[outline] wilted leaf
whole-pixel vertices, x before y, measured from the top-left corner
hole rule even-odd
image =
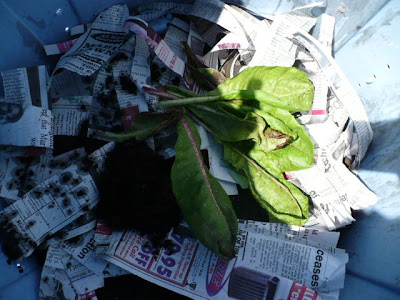
[[[299,170],[308,168],[312,166],[314,162],[314,147],[313,143],[305,131],[304,127],[298,123],[296,119],[288,111],[274,107],[264,105],[263,110],[259,110],[246,106],[242,105],[241,108],[246,111],[251,111],[262,117],[273,130],[277,130],[282,133],[292,138],[284,147],[270,151],[271,149],[265,144],[255,145],[249,154],[255,160],[261,165],[269,170],[272,169],[276,169],[282,172]]]
[[[264,135],[266,139],[266,144],[268,145],[268,149],[274,150],[282,148],[288,144],[290,140],[290,136],[287,135],[283,133],[278,130],[267,128],[267,129],[264,133]]]
[[[199,86],[207,91],[215,89],[219,84],[223,83],[226,79],[226,77],[220,72],[212,68],[193,68],[189,66],[187,66],[192,75],[192,78],[195,79]]]
[[[195,68],[207,68],[208,66],[206,65],[201,61],[197,58],[196,54],[192,51],[190,47],[186,42],[182,42],[183,47],[184,45],[184,49],[187,59],[187,64]]]

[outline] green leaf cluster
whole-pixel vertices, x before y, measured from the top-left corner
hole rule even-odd
[[[285,180],[283,173],[308,168],[313,165],[314,148],[312,142],[301,125],[297,122],[292,113],[311,109],[314,87],[305,74],[295,68],[277,67],[252,67],[227,80],[221,79],[218,86],[207,94],[199,95],[175,86],[167,86],[167,92],[179,99],[161,101],[159,105],[165,107],[172,107],[171,113],[137,118],[132,122],[132,126],[125,134],[109,136],[119,141],[131,138],[143,139],[172,124],[177,121],[178,138],[176,146],[176,156],[171,175],[174,193],[185,218],[196,237],[205,245],[216,253],[228,258],[233,257],[237,225],[236,215],[228,197],[219,183],[209,172],[199,150],[200,138],[192,120],[202,124],[224,147],[224,157],[237,171],[247,177],[249,186],[254,197],[269,214],[272,221],[298,225],[304,225],[308,218],[308,196],[302,193],[296,186]],[[199,67],[190,75],[203,74],[209,84],[211,77],[221,77],[217,74]]]

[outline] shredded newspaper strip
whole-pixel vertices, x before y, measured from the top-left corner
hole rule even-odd
[[[73,39],[68,41],[60,43],[45,45],[44,48],[45,51],[48,56],[60,54],[63,54],[69,51],[73,46],[76,43],[77,39]]]
[[[340,233],[330,231],[355,222],[351,212],[372,205],[379,199],[355,175],[372,139],[372,131],[363,104],[332,57],[332,49],[335,18],[317,10],[325,7],[325,2],[303,1],[304,7],[294,7],[293,1],[282,1],[279,5],[263,3],[263,11],[250,12],[256,1],[228,5],[218,0],[195,0],[189,3],[147,3],[130,12],[126,5],[115,5],[98,15],[93,22],[72,27],[70,40],[44,46],[46,55],[61,56],[49,79],[46,66],[22,68],[2,72],[5,96],[0,102],[0,196],[8,205],[0,214],[0,224],[8,241],[7,246],[20,260],[29,256],[38,248],[47,248],[47,255],[40,282],[40,298],[96,300],[96,289],[103,287],[105,278],[134,274],[158,285],[194,299],[255,299],[262,294],[268,299],[337,299],[343,286],[348,256],[343,249],[336,248]],[[99,132],[119,133],[129,128],[133,120],[142,112],[164,112],[165,108],[158,107],[159,97],[145,92],[146,88],[175,85],[200,94],[204,91],[187,76],[186,54],[182,42],[186,42],[200,61],[230,78],[251,66],[296,66],[308,75],[315,88],[312,109],[295,115],[313,141],[315,148],[315,164],[311,169],[285,173],[285,178],[311,197],[310,219],[304,227],[240,220],[235,258],[229,261],[218,257],[187,233],[189,228],[183,224],[172,230],[166,239],[172,243],[155,254],[150,239],[134,231],[114,232],[95,217],[93,210],[99,199],[94,174],[101,172],[107,153],[114,148],[115,142],[105,144],[89,156],[81,147],[56,156],[52,154],[54,136],[82,137],[104,141]],[[207,153],[210,172],[220,183],[228,195],[238,195],[241,189],[248,188],[247,178],[232,169],[223,157],[223,149],[206,129],[196,123],[201,139],[201,149]],[[167,159],[175,156],[176,130],[170,127],[146,141],[151,148]],[[84,164],[89,158],[94,164],[94,170],[88,170]]]
[[[85,32],[75,43],[72,47],[59,61],[54,71],[54,72],[62,68],[72,71],[84,76],[90,76],[100,68],[119,48],[126,40],[127,36],[122,26],[129,13],[127,7],[116,5],[101,13],[91,25],[88,31]]]

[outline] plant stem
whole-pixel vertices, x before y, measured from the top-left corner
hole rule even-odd
[[[215,101],[220,99],[220,95],[217,95],[213,96],[203,96],[188,98],[180,98],[182,99],[164,101],[157,103],[157,106],[162,107],[178,106],[182,105],[195,104],[211,102]]]
[[[173,100],[180,99],[180,97],[174,95],[167,92],[161,90],[148,87],[143,87],[143,92],[144,92],[161,97]]]

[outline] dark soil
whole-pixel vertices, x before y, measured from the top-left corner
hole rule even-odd
[[[170,175],[173,160],[165,160],[160,156],[156,154],[143,142],[131,142],[127,143],[118,143],[115,148],[107,157],[104,172],[99,176],[98,185],[100,200],[96,210],[97,217],[106,221],[112,229],[121,230],[129,229],[138,230],[144,233],[157,233],[161,235],[167,234],[173,226],[178,225],[181,219],[181,214],[172,191]]]
[[[179,294],[173,292],[169,290],[153,284],[134,275],[126,275],[112,278],[106,278],[104,288],[96,290],[96,295],[99,300],[136,300],[151,299],[174,300],[184,300],[189,298]]]

